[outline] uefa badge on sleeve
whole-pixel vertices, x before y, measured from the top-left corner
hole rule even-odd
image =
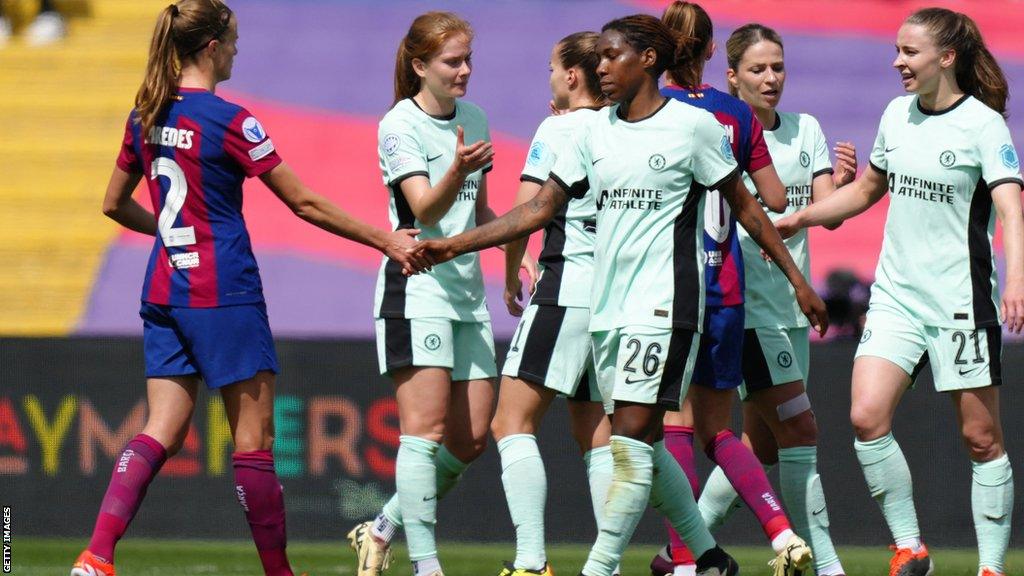
[[[264,129],[257,119],[249,115],[242,123],[242,131],[245,138],[250,142],[255,143],[259,143],[266,139],[266,133]]]
[[[386,155],[393,156],[398,151],[400,144],[400,137],[395,134],[387,134],[382,141],[382,146]]]

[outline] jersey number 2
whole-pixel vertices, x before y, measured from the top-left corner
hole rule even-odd
[[[187,181],[184,173],[180,166],[172,159],[164,157],[157,157],[152,164],[151,173],[151,179],[156,179],[160,176],[168,178],[169,184],[163,207],[158,218],[158,229],[165,247],[175,247],[192,245],[196,243],[195,232],[193,226],[175,228],[174,224],[184,205],[188,191]]]

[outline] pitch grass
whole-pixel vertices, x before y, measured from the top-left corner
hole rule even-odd
[[[250,542],[176,541],[128,539],[118,549],[117,568],[119,576],[254,575],[262,574],[254,548]],[[13,541],[13,574],[20,576],[43,576],[66,575],[77,554],[87,542],[83,540],[18,538]],[[440,547],[447,576],[495,576],[503,559],[510,559],[514,552],[512,544],[474,544],[447,542]],[[313,576],[333,574],[351,575],[355,573],[355,555],[346,543],[296,543],[289,545],[289,554],[295,569]],[[888,574],[889,552],[882,548],[845,547],[839,550],[848,576],[883,576]],[[976,576],[976,551],[963,549],[932,549],[937,574],[945,576]],[[589,547],[585,545],[552,545],[548,549],[549,561],[560,576],[574,576],[582,566]],[[741,564],[741,574],[770,575],[766,562],[770,557],[766,548],[734,547],[727,548]],[[624,576],[645,576],[649,574],[648,563],[656,547],[630,546],[624,559]],[[411,573],[404,547],[398,543],[389,575],[407,576]],[[1008,559],[1007,574],[1024,574],[1024,550],[1012,550]]]

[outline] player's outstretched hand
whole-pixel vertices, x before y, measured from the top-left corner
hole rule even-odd
[[[796,298],[802,312],[808,319],[813,329],[822,337],[826,334],[829,324],[829,320],[827,310],[823,301],[809,285],[804,284],[804,287],[796,291]]]
[[[403,273],[408,276],[430,269],[431,263],[420,256],[409,253],[409,249],[416,245],[416,236],[420,233],[420,229],[401,229],[389,233],[388,238],[383,251],[388,258],[401,264]]]
[[[433,266],[450,260],[459,255],[452,248],[450,239],[444,238],[438,238],[419,242],[407,250],[409,254],[421,259]]]
[[[784,239],[788,239],[797,233],[801,228],[797,223],[795,216],[797,214],[792,214],[773,222],[780,236]]]
[[[484,140],[479,141],[469,145],[465,144],[464,130],[461,125],[457,127],[457,139],[454,165],[456,170],[463,176],[467,176],[485,167],[491,163],[493,159],[494,153],[492,144]]]
[[[855,179],[858,168],[855,145],[851,142],[838,142],[833,149],[836,156],[836,163],[834,169],[833,180],[836,187],[840,187],[850,183]]]
[[[1008,329],[1013,333],[1019,334],[1024,326],[1024,282],[1008,279],[1005,290],[1002,295],[1001,310],[1003,318]]]

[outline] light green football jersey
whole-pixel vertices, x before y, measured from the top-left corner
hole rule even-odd
[[[775,127],[764,127],[764,137],[777,173],[786,190],[787,206],[783,213],[766,212],[773,222],[798,211],[811,203],[813,178],[832,172],[827,142],[817,120],[810,115],[778,112]],[[809,326],[797,303],[793,287],[779,268],[772,262],[765,261],[761,255],[761,248],[740,225],[738,232],[743,253],[745,280],[745,328],[771,327],[788,328]],[[808,280],[810,276],[810,257],[806,230],[802,230],[784,242],[796,264]],[[748,174],[744,174],[746,186],[752,193],[756,190]]]
[[[633,122],[618,117],[619,105],[602,109],[575,134],[571,152],[559,153],[550,176],[576,198],[590,191],[594,196],[597,215],[594,280],[591,302],[591,332],[606,331],[627,326],[702,330],[705,299],[703,275],[703,221],[705,193],[736,175],[737,167],[725,129],[710,113],[669,98],[654,114]]]
[[[872,168],[888,177],[890,200],[881,253],[869,304],[884,305],[905,310],[925,326],[966,329],[999,325],[999,293],[992,247],[995,220],[991,188],[1006,182],[1021,182],[1019,160],[1003,117],[976,99],[966,96],[948,109],[937,114],[920,109],[917,96],[910,95],[894,99],[883,114],[870,160]]]
[[[596,211],[593,195],[587,193],[581,198],[571,200],[555,218],[546,226],[542,251],[538,259],[542,272],[531,300],[534,304],[589,308],[590,304],[594,260],[593,255],[596,232]],[[539,126],[532,141],[520,179],[543,184],[548,178],[559,150],[565,150],[571,142],[573,133],[596,114],[596,110],[583,108],[561,115],[548,117]]]
[[[440,221],[429,226],[416,219],[399,186],[404,179],[418,175],[427,176],[432,187],[438,183],[454,161],[457,127],[462,125],[466,144],[490,139],[486,116],[480,108],[466,101],[457,101],[454,115],[442,118],[433,117],[421,110],[411,98],[397,103],[380,121],[378,135],[378,151],[380,168],[390,196],[389,217],[393,228],[419,228],[421,239],[451,237],[476,226],[476,206],[478,187],[491,166],[468,175],[455,201]],[[412,277],[403,276],[400,265],[384,257],[378,276],[375,299],[375,316],[379,318],[413,318],[436,317],[467,321],[489,320],[479,257],[476,252],[463,255]]]

